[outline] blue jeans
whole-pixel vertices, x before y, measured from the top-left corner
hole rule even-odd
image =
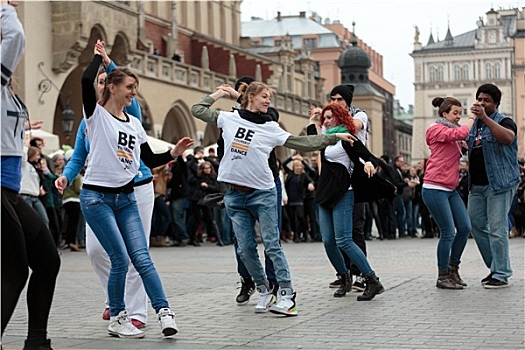
[[[279,232],[283,231],[282,230],[282,185],[279,177],[275,178],[275,179],[277,202],[278,220]],[[265,270],[267,277],[271,285],[277,285],[275,270],[272,261],[265,252]],[[246,267],[242,261],[238,253],[237,249],[238,245],[236,240],[234,236],[234,245],[237,264],[237,271],[241,277],[246,278],[251,277]]]
[[[150,257],[143,227],[139,214],[134,193],[127,194],[123,193],[109,193],[83,189],[80,195],[81,208],[87,222],[111,260],[111,267],[108,282],[108,297],[111,316],[115,316],[125,308],[124,295],[129,258],[142,278],[146,291],[156,312],[165,307],[169,307],[159,276]]]
[[[468,211],[472,225],[472,233],[485,264],[490,269],[493,278],[506,282],[512,274],[509,253],[508,222],[508,214],[515,189],[511,189],[503,192],[497,193],[491,190],[490,185],[482,186],[472,185],[469,195],[468,204]]]
[[[354,197],[353,190],[349,190],[333,208],[327,208],[319,204],[319,220],[323,242],[327,256],[338,274],[342,275],[348,271],[345,265],[344,259],[339,249],[345,252],[351,260],[365,276],[370,276],[373,272],[364,253],[353,241],[352,236]]]
[[[273,263],[275,270],[277,282],[281,288],[291,287],[291,277],[287,260],[280,244],[280,234],[278,224],[277,196],[275,188],[265,190],[256,190],[248,192],[229,190],[224,197],[224,201],[228,215],[232,221],[234,234],[238,245],[237,252],[253,280],[258,285],[266,283],[267,278],[258,255],[254,229],[255,221],[259,221],[259,227],[261,238],[265,248],[265,252]]]
[[[470,219],[461,197],[457,191],[448,191],[423,188],[422,193],[423,200],[430,212],[440,230],[440,236],[437,248],[437,261],[439,270],[449,270],[449,260],[453,260],[456,264],[460,263],[462,255],[468,240],[468,236],[471,231]]]
[[[189,239],[186,227],[186,211],[184,207],[184,203],[187,198],[180,198],[178,199],[171,200],[170,207],[171,208],[172,220],[175,230],[175,236],[176,240],[180,242],[184,241],[188,241]]]
[[[412,206],[412,199],[410,199],[405,203],[402,195],[398,195],[394,200],[396,214],[398,233],[400,237],[405,233],[405,227],[406,229],[406,233],[410,235],[414,232],[413,224],[412,211],[413,211]]]

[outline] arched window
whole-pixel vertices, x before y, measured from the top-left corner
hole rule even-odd
[[[444,68],[443,66],[439,66],[438,69],[438,78],[437,80],[441,82],[444,81]]]
[[[492,79],[492,64],[490,63],[486,63],[485,66],[485,79]]]
[[[500,62],[496,62],[494,68],[494,74],[495,79],[501,79],[502,77],[502,66]]]
[[[467,81],[468,79],[469,81],[469,66],[468,64],[464,64],[463,67],[462,76],[463,80]]]
[[[457,80],[455,81],[461,80],[461,69],[459,65],[460,64],[455,64],[454,67],[454,80]]]
[[[435,66],[434,68],[433,66],[429,68],[429,78],[430,82],[435,82],[436,80],[436,75]]]

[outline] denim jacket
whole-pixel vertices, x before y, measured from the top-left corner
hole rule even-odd
[[[495,193],[506,191],[517,187],[520,179],[519,174],[519,167],[517,159],[517,136],[514,139],[511,145],[504,145],[496,140],[488,127],[483,127],[481,135],[481,142],[483,149],[483,154],[485,167],[490,187]],[[468,135],[467,139],[469,155],[469,162],[478,127],[478,121],[477,118]],[[499,124],[503,119],[508,117],[496,111],[489,117]]]

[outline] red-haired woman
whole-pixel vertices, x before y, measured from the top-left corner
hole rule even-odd
[[[334,297],[342,297],[351,289],[352,281],[350,272],[345,265],[340,249],[348,255],[352,262],[356,264],[367,280],[366,288],[363,294],[356,298],[361,301],[373,299],[376,294],[382,293],[384,289],[361,249],[355,244],[352,238],[352,215],[354,202],[361,202],[389,196],[393,197],[394,191],[393,186],[375,175],[375,166],[381,162],[358,140],[351,145],[345,141],[338,142],[334,145],[328,146],[321,151],[321,171],[316,193],[316,200],[319,204],[319,218],[322,236],[326,253],[342,282],[341,287],[334,293]],[[338,104],[332,103],[323,108],[320,117],[320,124],[324,134],[343,133],[348,132],[355,134],[356,128],[348,111]],[[308,135],[317,133],[315,124],[308,125]],[[367,161],[363,164],[359,159]]]

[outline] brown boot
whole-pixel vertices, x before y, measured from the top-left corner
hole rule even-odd
[[[450,277],[455,283],[464,287],[468,286],[467,285],[461,278],[459,274],[459,264],[454,262],[455,261],[451,260],[449,261],[450,271]]]
[[[286,233],[286,231],[282,230],[280,234],[280,238],[282,242],[287,243],[288,241]]]
[[[439,273],[438,278],[436,283],[436,287],[442,289],[452,289],[454,290],[463,289],[463,286],[455,283],[450,276],[450,271],[448,270],[439,270]]]

